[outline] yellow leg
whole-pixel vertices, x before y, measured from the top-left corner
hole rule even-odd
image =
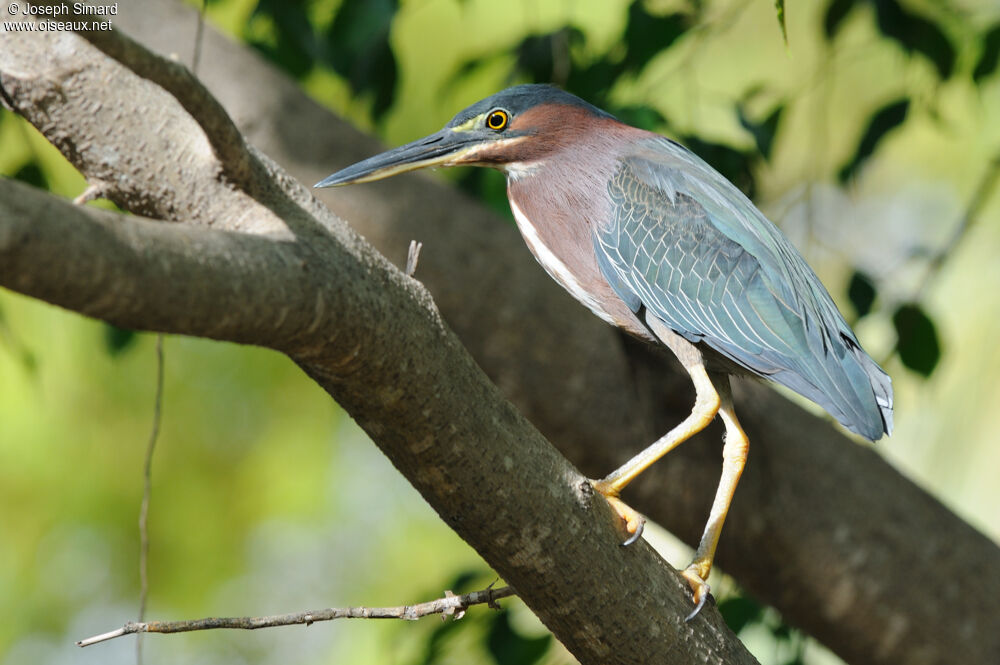
[[[722,377],[722,381],[716,381],[721,401],[718,411],[726,426],[726,437],[723,452],[723,467],[720,481],[706,527],[692,562],[682,573],[693,590],[696,607],[686,620],[695,617],[707,600],[710,588],[706,581],[709,575],[723,525],[737,485],[746,462],[749,445],[748,439],[741,427],[735,414],[728,377]]]
[[[714,418],[720,406],[720,397],[703,365],[699,363],[688,369],[696,389],[696,402],[690,415],[672,430],[603,479],[595,483],[595,488],[606,496],[616,496],[639,475],[667,453],[678,445],[704,429]]]
[[[696,401],[691,414],[676,427],[602,480],[592,482],[595,490],[604,495],[626,524],[626,530],[631,536],[624,544],[629,544],[639,537],[644,520],[636,511],[628,506],[618,498],[621,491],[642,472],[675,447],[703,429],[713,420],[720,406],[720,396],[700,359],[687,367],[696,388]]]

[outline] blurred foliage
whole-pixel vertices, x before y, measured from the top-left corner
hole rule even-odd
[[[905,98],[890,103],[877,110],[870,118],[856,149],[852,157],[838,172],[838,179],[842,183],[853,177],[864,163],[869,159],[885,136],[892,130],[904,124],[910,104],[910,99]]]
[[[892,319],[897,337],[896,349],[903,364],[910,369],[925,377],[929,377],[937,366],[941,355],[941,350],[935,324],[919,303],[903,303],[893,313]]]
[[[873,305],[877,295],[876,287],[871,277],[862,271],[856,270],[852,273],[848,286],[847,295],[855,311],[855,320],[859,319],[871,313]]]
[[[906,51],[919,53],[932,62],[936,68],[941,79],[948,79],[953,74],[956,57],[956,51],[942,28],[929,19],[907,10],[897,0],[875,0],[875,4],[878,27],[884,35],[897,41]]]
[[[395,98],[397,75],[396,60],[389,41],[392,22],[398,7],[397,0],[343,0],[332,21],[325,25],[317,25],[310,16],[310,6],[316,4],[305,0],[258,0],[242,35],[252,45],[294,77],[302,79],[316,67],[329,67],[347,80],[353,93],[371,98],[371,114],[378,120],[392,105]]]
[[[414,665],[442,665],[455,662],[455,652],[463,653],[460,662],[480,662],[498,665],[533,665],[548,657],[554,640],[535,620],[531,630],[526,632],[520,619],[529,613],[515,599],[499,601],[497,607],[491,608],[485,605],[473,606],[462,616],[442,617],[438,620],[424,622],[421,628],[423,635],[408,657],[402,661]],[[459,594],[482,590],[497,584],[498,580],[483,574],[483,570],[467,570],[461,572],[449,583],[427,590],[426,597],[440,595],[440,587]],[[403,627],[409,633],[414,633],[413,627]],[[461,643],[471,636],[473,641]]]
[[[811,178],[859,196],[902,136],[957,133],[964,118],[947,93],[971,88],[985,107],[984,91],[996,90],[1000,60],[1000,10],[977,10],[955,0],[829,0],[818,4],[640,0],[499,8],[486,0],[401,3],[396,0],[214,0],[208,13],[320,97],[341,100],[338,109],[360,122],[413,137],[468,102],[514,82],[553,82],[636,126],[675,137],[708,161],[752,198],[773,192],[773,173],[797,170],[789,155],[807,154],[820,172],[795,172],[788,189]],[[397,477],[390,466],[297,370],[277,354],[193,340],[169,343],[163,441],[154,468],[151,616],[261,611],[343,603],[388,604],[437,597],[444,587],[459,593],[488,585],[484,572],[464,573],[430,588],[417,571],[469,570],[478,560]],[[37,644],[103,631],[132,615],[142,445],[148,432],[154,377],[150,336],[96,324],[3,292],[0,308],[0,502],[18,508],[0,520],[0,608],[13,620],[0,627],[0,654],[16,642],[21,646],[0,663],[39,662]],[[568,657],[517,601],[505,601],[502,613],[475,607],[460,621],[427,619],[415,625],[338,625],[309,636],[326,635],[345,662],[372,662],[398,642],[395,663],[569,663]],[[958,344],[941,342],[963,328],[921,289],[898,287],[909,271],[939,257],[923,240],[896,260],[849,257],[840,289],[860,325],[885,336],[882,343],[916,379],[938,379]],[[0,172],[71,197],[82,189],[81,179],[32,131],[0,110]],[[722,597],[718,608],[740,636],[766,633],[773,664],[806,663],[804,640],[771,611],[740,595]],[[300,645],[299,632],[284,639],[272,632],[259,643],[223,636],[157,642],[172,659],[189,648],[195,660],[275,661]],[[833,66],[849,67],[848,52],[873,71],[868,90],[835,107],[851,117],[837,126],[837,148],[824,153],[814,131],[829,99],[811,100],[812,88],[825,86]],[[774,44],[787,62],[815,42],[825,51],[816,73],[788,83],[744,65]],[[509,215],[502,174],[469,168],[455,175],[461,187]],[[471,23],[485,14],[489,31],[466,29],[472,36],[430,30],[452,14]],[[699,78],[702,60],[729,89],[721,94]],[[730,30],[751,14],[767,10],[752,30]],[[616,18],[596,29],[588,16],[608,9]],[[108,650],[85,655],[105,662]],[[415,43],[426,57],[414,65]]]
[[[784,0],[775,0],[775,9],[777,18],[781,31],[782,38],[786,46],[788,45],[788,36],[787,31]]]
[[[982,48],[981,53],[973,72],[973,78],[976,83],[980,83],[995,72],[1000,61],[1000,22],[984,33],[981,39],[982,43]]]
[[[48,189],[48,184],[43,170],[36,161],[30,161],[25,163],[13,174],[13,178],[43,189]]]
[[[545,655],[553,641],[551,634],[534,637],[526,637],[512,628],[509,611],[499,611],[491,617],[490,628],[486,642],[490,653],[497,665],[533,665],[541,660]]]
[[[908,52],[919,53],[933,63],[941,79],[947,79],[952,75],[957,55],[955,49],[947,35],[945,29],[931,19],[911,11],[896,0],[832,0],[828,5],[824,21],[824,30],[828,39],[835,37],[842,23],[854,9],[866,5],[874,5],[878,28],[886,37],[894,40]]]
[[[609,45],[604,52],[594,55],[581,48],[586,42],[585,33],[577,26],[567,25],[545,34],[529,34],[512,46],[509,53],[493,51],[468,60],[461,65],[449,81],[453,85],[498,62],[513,61],[507,72],[506,82],[554,83],[600,107],[615,113],[619,110],[610,95],[615,83],[623,77],[637,75],[657,56],[671,48],[687,31],[698,17],[688,11],[657,15],[650,12],[642,0],[634,0],[628,7],[627,18],[621,40]]]
[[[29,374],[34,372],[37,366],[37,359],[35,355],[15,334],[7,322],[3,308],[0,306],[0,347],[7,351],[14,358],[20,361],[23,367]]]
[[[306,2],[302,0],[285,1],[279,0],[259,0],[247,24],[246,41],[291,75],[300,78],[310,71],[319,56],[316,37],[305,9]],[[255,29],[259,26],[258,19],[263,17],[269,19],[273,27],[265,36],[258,36]]]
[[[774,654],[771,661],[776,665],[803,665],[805,661],[806,641],[805,636],[788,625],[775,612],[760,604],[748,596],[738,593],[723,598],[718,604],[718,608],[730,629],[743,638],[749,629],[767,633],[772,641],[771,648]]]
[[[783,104],[779,104],[766,116],[758,121],[751,119],[743,103],[738,103],[736,108],[741,126],[753,136],[759,154],[766,160],[770,158],[775,136],[781,116],[785,108]]]
[[[765,608],[748,597],[740,595],[734,595],[721,600],[718,604],[718,609],[729,627],[734,633],[739,634],[746,626],[762,622]]]
[[[831,0],[828,5],[825,14],[823,24],[825,36],[827,40],[832,40],[836,35],[842,23],[854,7],[858,0]]]
[[[770,645],[773,656],[770,660],[775,665],[805,665],[808,640],[804,634],[785,623],[776,612],[762,605],[748,596],[737,593],[726,597],[719,601],[719,612],[733,632],[745,639],[748,632],[753,631],[767,634],[771,641]]]
[[[370,93],[373,97],[372,114],[377,118],[386,112],[394,102],[397,74],[396,60],[389,43],[390,28],[397,8],[397,0],[346,0],[342,5],[329,29],[324,36],[323,44],[327,47],[327,60],[336,71],[347,79],[355,93]]]
[[[120,328],[111,324],[105,324],[104,329],[105,347],[109,354],[113,356],[120,354],[124,352],[134,345],[137,335],[135,331]]]

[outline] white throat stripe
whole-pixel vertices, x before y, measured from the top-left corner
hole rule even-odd
[[[566,265],[555,255],[541,239],[536,229],[513,200],[508,197],[511,209],[514,215],[518,228],[536,259],[546,272],[562,286],[575,298],[603,320],[614,325],[614,320],[582,286]]]

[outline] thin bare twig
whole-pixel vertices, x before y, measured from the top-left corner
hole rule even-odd
[[[410,277],[412,277],[416,269],[419,258],[419,254],[423,244],[415,240],[411,240],[408,250],[407,261],[405,270],[405,274]]]
[[[196,30],[194,49],[192,59],[191,70],[193,74],[197,75],[198,68],[200,63],[200,59],[204,33],[204,15],[207,8],[207,4],[208,0],[203,0],[200,8],[198,12],[198,18]]]
[[[75,198],[74,197],[73,203],[77,205],[82,205],[90,201],[104,197],[104,188],[102,185],[92,183],[87,186],[85,190]]]
[[[346,618],[415,620],[433,614],[440,614],[444,618],[448,616],[460,619],[468,608],[475,605],[484,604],[494,609],[500,609],[495,601],[517,594],[510,585],[493,590],[492,585],[483,590],[461,595],[446,591],[444,597],[417,604],[392,607],[365,607],[331,608],[320,610],[259,617],[212,617],[194,620],[139,622],[127,622],[122,628],[78,641],[77,646],[84,647],[126,635],[140,633],[173,633],[217,629],[239,629],[250,630],[280,626],[303,624],[307,626],[317,622]]]

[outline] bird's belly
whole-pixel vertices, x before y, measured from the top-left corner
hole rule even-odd
[[[610,311],[592,291],[584,286],[580,277],[561,260],[544,241],[535,227],[514,201],[510,200],[510,204],[517,226],[530,250],[538,262],[554,280],[597,316],[606,322],[626,330],[641,337],[648,337],[648,333],[621,300],[616,297],[608,286],[606,289],[616,307]]]

